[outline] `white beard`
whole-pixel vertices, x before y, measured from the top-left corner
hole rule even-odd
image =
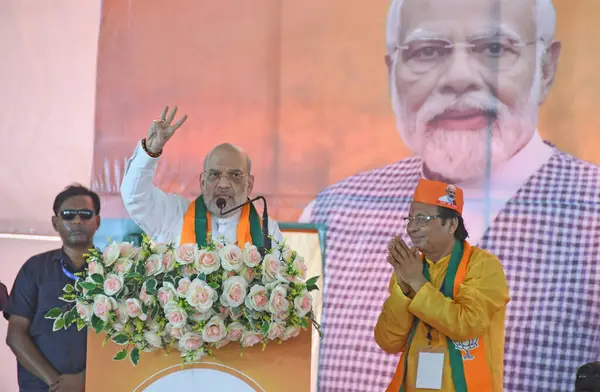
[[[477,92],[464,97],[460,97],[458,101],[449,97],[432,95],[417,112],[410,111],[406,104],[399,98],[395,81],[395,70],[391,73],[392,103],[396,116],[398,129],[403,140],[412,151],[422,158],[428,170],[454,182],[460,182],[484,178],[487,173],[510,159],[530,140],[536,129],[538,119],[539,99],[541,80],[541,63],[538,63],[529,96],[516,103],[514,108],[510,108],[498,100],[484,92]],[[487,126],[479,131],[463,130],[427,129],[426,124],[435,117],[449,108],[469,108],[492,109],[497,113],[497,118]]]

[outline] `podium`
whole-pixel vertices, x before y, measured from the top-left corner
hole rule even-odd
[[[304,392],[311,391],[311,330],[301,331],[299,336],[279,344],[271,343],[264,350],[260,344],[249,348],[242,348],[237,341],[214,351],[214,358],[205,357],[191,364],[182,365],[180,351],[174,350],[168,355],[162,352],[141,353],[139,364],[135,367],[130,360],[114,361],[113,356],[124,347],[109,341],[103,346],[104,335],[90,331],[88,335],[88,353],[86,377],[86,392],[122,391],[151,392],[201,391],[220,392],[273,392],[277,391]]]
[[[296,337],[279,344],[272,342],[263,350],[262,345],[242,349],[238,341],[214,351],[214,358],[205,357],[192,364],[182,365],[179,351],[174,349],[168,356],[161,352],[142,353],[138,365],[134,366],[129,359],[118,361],[113,360],[114,355],[124,348],[110,341],[103,346],[104,335],[90,331],[88,338],[88,346],[86,380],[86,392],[122,391],[151,392],[203,391],[218,392],[249,392],[253,391],[270,392],[302,392],[317,391],[318,360],[320,339],[316,329],[308,329]],[[325,229],[318,225],[290,223],[280,223],[280,228],[288,244],[307,260],[308,276],[320,276],[317,284],[320,290],[311,293],[313,297],[313,310],[319,323],[321,318],[323,286],[323,270]],[[113,231],[112,238],[118,238]]]

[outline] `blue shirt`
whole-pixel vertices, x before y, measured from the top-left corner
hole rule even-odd
[[[8,306],[4,311],[6,317],[13,315],[21,316],[30,320],[29,334],[37,347],[59,374],[74,374],[86,369],[87,328],[77,331],[76,323],[66,330],[52,332],[53,320],[49,320],[44,317],[48,310],[57,307],[67,310],[75,304],[63,302],[59,298],[63,293],[63,287],[69,283],[73,285],[74,281],[66,276],[61,265],[61,258],[64,262],[66,267],[72,272],[81,272],[86,266],[77,271],[71,260],[60,248],[31,257],[20,269],[10,294]],[[28,371],[18,363],[18,383],[21,392],[27,392],[48,391],[48,385]]]

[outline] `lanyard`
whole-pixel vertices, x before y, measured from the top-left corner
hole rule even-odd
[[[66,266],[64,262],[64,259],[61,259],[61,263],[62,271],[66,277],[71,279],[76,282],[76,281],[80,279],[80,277],[76,276],[66,268]]]
[[[427,328],[427,335],[426,337],[428,341],[428,347],[431,347],[432,339],[432,329],[433,329],[429,324],[425,323],[424,323]],[[444,292],[446,281],[446,275],[440,289],[440,293],[444,294]],[[427,267],[424,267],[425,273],[427,279],[430,280],[429,271]],[[426,260],[425,263],[427,263]]]

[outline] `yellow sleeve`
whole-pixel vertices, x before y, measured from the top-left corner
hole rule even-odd
[[[482,336],[489,327],[495,313],[506,305],[510,299],[505,275],[499,260],[490,253],[476,249],[470,260],[465,280],[459,287],[456,297],[452,300],[444,295],[429,282],[420,288],[409,305],[409,311],[424,322],[430,325],[444,335],[455,341],[464,341]]]
[[[395,272],[390,280],[389,289],[390,296],[384,303],[384,304],[374,331],[375,341],[382,349],[388,353],[393,354],[404,351],[412,325],[414,317],[408,309],[412,299],[405,296],[397,282]]]

